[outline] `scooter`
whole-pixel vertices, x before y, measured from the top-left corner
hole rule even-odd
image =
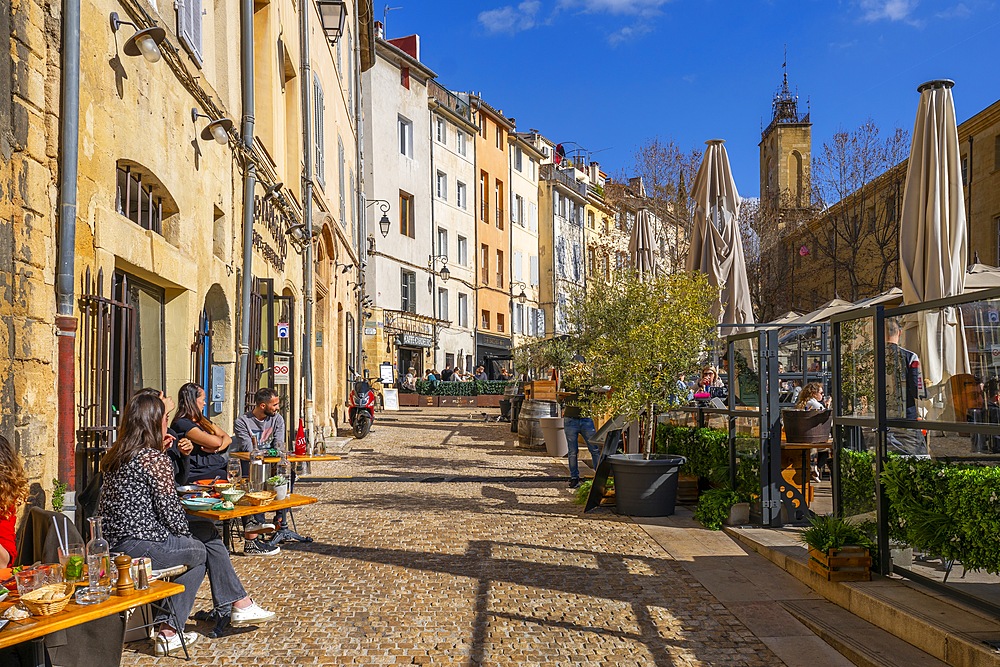
[[[376,403],[376,395],[366,378],[355,381],[354,386],[349,395],[348,404],[349,411],[348,416],[356,438],[361,440],[368,434],[374,421],[374,414]]]

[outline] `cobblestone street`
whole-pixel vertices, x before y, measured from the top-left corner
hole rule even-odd
[[[785,664],[693,576],[639,526],[604,509],[585,516],[565,485],[566,465],[542,454],[515,449],[508,424],[482,423],[480,411],[412,410],[383,414],[374,431],[343,460],[314,467],[311,481],[300,481],[296,491],[319,497],[320,502],[295,512],[299,532],[316,538],[313,544],[286,544],[277,558],[233,558],[250,594],[278,614],[275,622],[215,639],[204,638],[191,650],[194,665],[338,665],[342,664],[517,665],[780,665]],[[123,665],[184,664],[175,657],[154,659],[147,641],[127,645]],[[207,582],[200,591],[196,609],[211,606]]]

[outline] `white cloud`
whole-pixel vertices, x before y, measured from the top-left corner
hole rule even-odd
[[[913,22],[911,18],[919,0],[860,0],[860,6],[863,13],[862,19],[869,22],[884,20],[895,22]]]
[[[637,38],[650,32],[653,29],[647,24],[635,24],[637,25],[623,27],[609,34],[607,38],[608,43],[613,47]]]
[[[557,7],[561,9],[577,10],[589,13],[604,13],[634,15],[649,15],[657,13],[660,8],[672,0],[559,0]]]
[[[531,29],[537,25],[536,17],[542,3],[537,0],[526,0],[516,5],[510,5],[495,9],[481,12],[478,16],[478,20],[488,31],[498,33],[514,33]]]
[[[972,15],[973,11],[966,3],[961,2],[953,6],[945,9],[935,14],[935,18],[948,19],[962,19],[967,18]]]

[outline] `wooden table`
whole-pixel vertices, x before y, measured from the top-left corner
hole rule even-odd
[[[184,586],[176,583],[159,581],[153,581],[147,590],[137,590],[130,596],[120,596],[113,594],[104,602],[91,605],[80,605],[72,600],[63,611],[50,616],[32,616],[20,621],[11,621],[0,633],[0,649],[9,647],[28,641],[33,641],[34,658],[37,665],[43,667],[45,663],[44,636],[57,631],[66,629],[150,603],[159,601],[184,591]],[[17,602],[17,597],[10,595],[0,605],[0,613]]]
[[[282,500],[276,500],[266,505],[261,506],[253,505],[236,505],[233,510],[197,510],[185,507],[186,512],[190,515],[223,522],[223,541],[230,550],[234,551],[232,541],[232,528],[231,523],[233,519],[256,515],[266,512],[305,506],[318,502],[318,498],[292,493]]]
[[[336,461],[341,460],[341,456],[331,455],[318,455],[310,456],[288,455],[287,460],[291,463],[302,463],[328,461]],[[230,457],[245,461],[250,461],[251,452],[241,451],[230,452]],[[264,457],[263,462],[270,464],[275,464],[281,461],[280,457]]]

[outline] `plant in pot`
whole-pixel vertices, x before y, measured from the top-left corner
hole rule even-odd
[[[875,545],[871,535],[871,527],[864,524],[855,524],[835,516],[818,515],[810,518],[810,526],[801,533],[800,540],[809,547],[809,568],[830,581],[865,581],[870,580],[871,552],[875,550]]]
[[[715,320],[712,315],[712,306],[718,294],[703,274],[694,272],[643,278],[629,270],[617,272],[611,284],[576,296],[572,319],[579,336],[578,346],[593,374],[592,384],[612,387],[611,392],[591,394],[588,408],[591,414],[619,415],[636,422],[643,416],[655,416],[657,408],[671,407],[677,400],[676,382],[679,374],[696,365],[700,351],[715,338]],[[686,461],[683,457],[657,455],[653,444],[653,417],[644,420],[642,453],[611,456],[616,486],[616,501],[620,512],[638,516],[665,516],[673,513],[676,496],[677,468]]]
[[[288,480],[286,476],[278,474],[271,477],[266,480],[267,487],[274,491],[276,495],[276,500],[283,500],[287,497],[289,489]]]
[[[749,522],[749,498],[728,488],[714,488],[707,491],[700,496],[694,516],[702,525],[711,530],[719,530],[724,525],[741,525]]]

